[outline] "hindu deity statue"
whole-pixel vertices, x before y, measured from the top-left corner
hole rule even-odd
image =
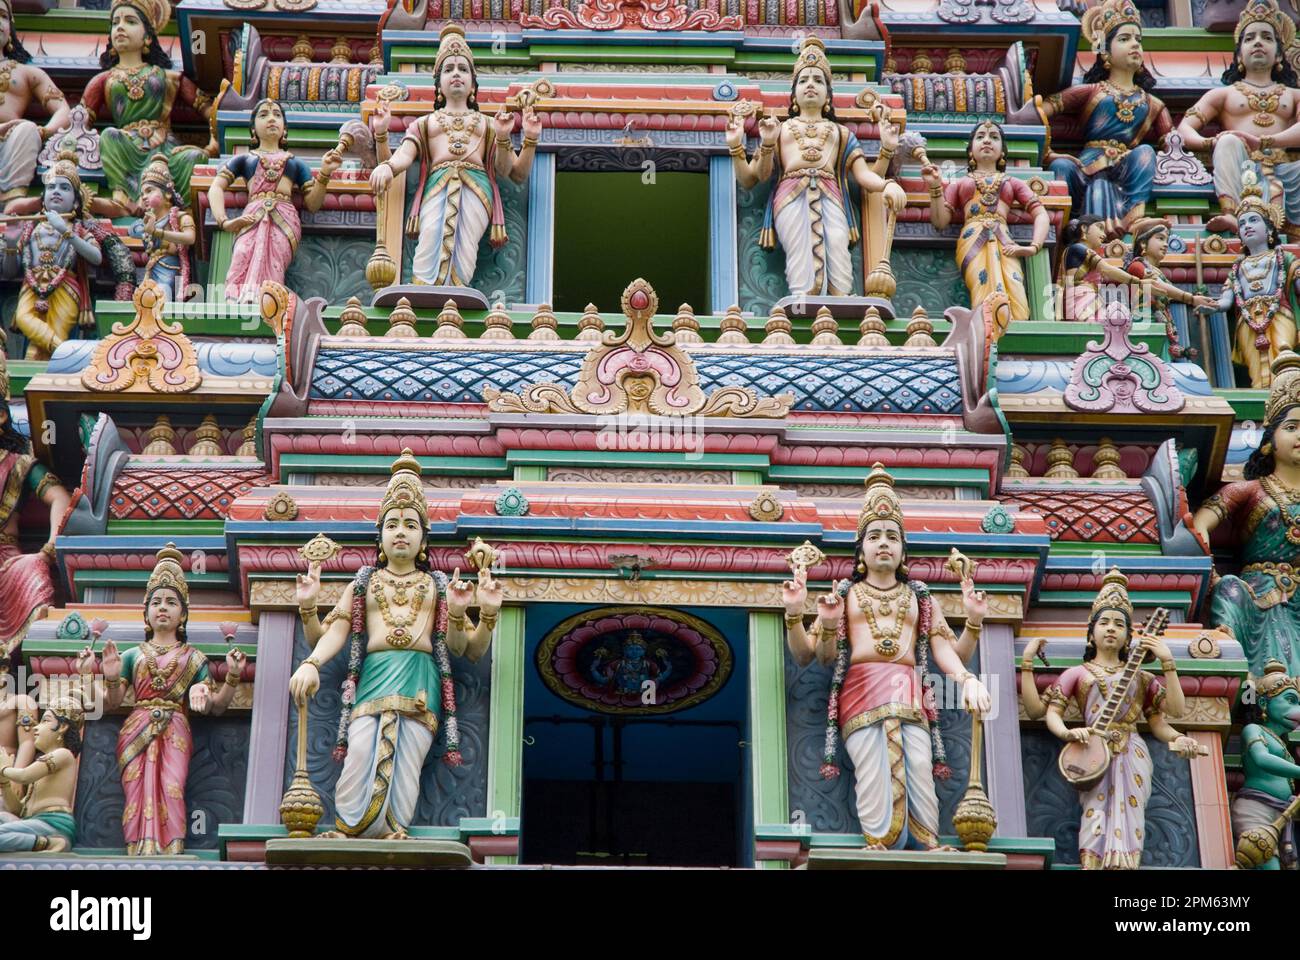
[[[958,238],[956,256],[974,308],[993,292],[1005,293],[1010,301],[1010,321],[1032,319],[1020,259],[1034,256],[1043,246],[1051,223],[1040,200],[1024,181],[1006,174],[1006,147],[1002,127],[992,120],[976,124],[967,148],[969,174],[945,186],[938,168],[931,163],[921,170],[930,192],[930,221],[937,230],[945,229],[955,220],[965,224]],[[1012,240],[1007,221],[1011,209],[1018,206],[1033,219],[1033,235],[1029,246],[1018,245]]]
[[[142,201],[143,215],[140,226],[147,256],[143,278],[153,280],[165,291],[169,300],[183,300],[191,278],[190,250],[197,238],[195,221],[176,191],[168,164],[159,158],[152,161],[142,176]]]
[[[854,574],[817,600],[818,618],[811,630],[804,627],[802,612],[807,594],[804,568],[782,586],[788,647],[801,667],[814,660],[833,665],[822,776],[837,776],[836,756],[840,737],[855,768],[857,814],[869,849],[939,848],[939,807],[933,779],[950,776],[932,694],[922,693],[933,666],[959,686],[961,707],[982,714],[990,709],[990,695],[982,682],[963,668],[976,646],[989,605],[969,578],[961,582],[967,624],[958,640],[923,582],[907,579],[903,513],[891,477],[878,462],[868,476],[866,499],[858,521]]]
[[[1248,709],[1241,735],[1245,781],[1235,795],[1231,807],[1234,837],[1239,840],[1242,833],[1248,830],[1268,827],[1294,801],[1300,776],[1300,768],[1290,750],[1288,737],[1300,727],[1300,680],[1287,674],[1287,667],[1277,660],[1265,665],[1264,675],[1255,684],[1256,701]],[[1277,853],[1262,865],[1261,869],[1297,869],[1297,856],[1294,820],[1285,822]]]
[[[1143,62],[1141,16],[1131,0],[1108,0],[1084,13],[1082,27],[1098,56],[1081,84],[1045,98],[1040,95],[1007,117],[1009,123],[1048,123],[1055,114],[1078,116],[1085,142],[1079,158],[1049,152],[1047,159],[1051,171],[1069,185],[1073,212],[1101,217],[1107,237],[1123,236],[1134,221],[1143,216],[1154,183],[1156,151],[1144,141],[1153,136],[1161,141],[1173,127],[1168,108],[1150,92],[1157,82]]]
[[[428,509],[417,460],[407,448],[395,462],[378,514],[378,559],[376,565],[363,567],[322,622],[317,615],[321,565],[311,562],[307,574],[298,576],[297,598],[307,640],[315,647],[290,679],[290,693],[299,704],[315,694],[320,682],[320,667],[347,648],[348,665],[334,757],[344,763],[335,791],[336,829],[325,836],[405,838],[420,796],[421,768],[441,726],[445,733],[444,763],[461,765],[451,653],[477,660],[489,649],[504,591],[484,564],[478,571],[477,596],[481,619],[474,625],[466,615],[477,594],[473,583],[430,569],[427,546]],[[391,774],[376,761],[391,756]]]
[[[1295,594],[1300,584],[1300,356],[1288,350],[1276,359],[1260,445],[1245,464],[1242,481],[1230,483],[1204,501],[1192,521],[1208,552],[1210,533],[1223,522],[1232,520],[1235,535],[1242,543],[1239,575],[1223,575],[1214,587],[1209,614],[1209,624],[1226,628],[1243,645],[1252,673],[1261,677],[1269,661],[1281,662],[1290,676],[1300,675],[1300,598]]]
[[[1203,311],[1226,310],[1235,307],[1237,318],[1232,361],[1246,366],[1252,389],[1268,389],[1271,382],[1271,364],[1282,352],[1295,347],[1297,332],[1296,321],[1300,312],[1300,258],[1282,248],[1278,232],[1282,219],[1281,209],[1265,201],[1252,170],[1243,175],[1242,199],[1236,211],[1237,230],[1243,247],[1216,302],[1197,308]]]
[[[300,219],[291,197],[295,186],[302,190],[304,207],[311,212],[321,209],[331,173],[342,164],[342,156],[334,149],[323,155],[321,167],[314,176],[308,166],[285,149],[287,134],[283,109],[276,100],[267,98],[257,102],[252,113],[253,139],[250,151],[227,160],[208,192],[209,204],[219,228],[236,236],[226,281],[228,297],[244,301],[257,300],[263,281],[282,282],[302,236]],[[241,177],[247,184],[248,199],[242,215],[226,218],[224,190]]]
[[[1271,0],[1250,0],[1241,12],[1234,34],[1234,59],[1222,75],[1222,86],[1209,90],[1185,115],[1177,130],[1190,150],[1212,150],[1213,177],[1221,213],[1206,224],[1210,231],[1236,231],[1236,213],[1242,199],[1243,173],[1250,170],[1267,186],[1266,199],[1284,209],[1287,222],[1300,225],[1300,126],[1296,125],[1300,91],[1300,80],[1285,54],[1295,37],[1295,22]],[[1221,129],[1212,139],[1201,135],[1202,128],[1216,122]]]
[[[87,215],[86,200],[74,155],[67,151],[49,168],[44,177],[43,211],[45,219],[26,223],[19,235],[17,248],[6,247],[7,258],[18,258],[22,272],[22,285],[12,325],[27,337],[26,360],[48,360],[56,347],[70,337],[78,326],[93,330],[94,320],[88,267],[98,266],[104,258],[97,230]]]
[[[1145,716],[1151,733],[1179,756],[1189,759],[1207,752],[1194,738],[1178,734],[1165,717],[1182,715],[1185,701],[1168,645],[1155,634],[1141,636],[1138,648],[1159,659],[1164,680],[1140,669],[1130,678],[1124,669],[1133,639],[1133,607],[1127,592],[1127,578],[1115,567],[1103,579],[1102,587],[1093,603],[1083,664],[1066,669],[1043,696],[1047,728],[1061,740],[1085,742],[1092,736],[1106,736],[1111,758],[1099,782],[1080,793],[1082,812],[1079,837],[1080,864],[1085,869],[1138,869],[1145,839],[1145,809],[1152,791],[1153,761],[1136,725]],[[1063,717],[1069,701],[1074,699],[1086,725],[1068,729]],[[1104,731],[1093,729],[1106,711],[1113,711],[1113,719]]]
[[[1163,324],[1169,341],[1171,357],[1179,360],[1186,352],[1178,340],[1177,332],[1169,307],[1171,300],[1194,308],[1212,308],[1216,302],[1208,296],[1187,292],[1176,286],[1165,275],[1160,266],[1168,250],[1171,228],[1169,220],[1161,218],[1145,218],[1134,223],[1132,227],[1133,240],[1131,250],[1125,266],[1128,272],[1140,281],[1137,292],[1142,301],[1133,310],[1135,315],[1149,315],[1151,321]]]
[[[71,501],[71,495],[55,475],[32,456],[30,441],[14,427],[9,411],[9,378],[6,361],[0,351],[0,388],[4,397],[0,407],[0,570],[0,655],[12,662],[30,624],[43,616],[54,595],[51,567],[55,556],[54,539]],[[48,539],[40,551],[26,555],[19,550],[19,516],[31,496],[49,508]]]
[[[74,698],[63,698],[50,703],[33,731],[34,756],[23,761],[0,747],[0,799],[6,812],[0,815],[0,852],[36,852],[57,853],[69,850],[77,837],[73,813],[84,713],[82,705]]]
[[[184,794],[194,745],[189,713],[220,715],[229,705],[241,680],[246,656],[233,646],[226,656],[227,673],[220,685],[212,680],[205,655],[187,643],[189,592],[182,568],[183,556],[171,542],[156,554],[156,564],[146,584],[144,602],[145,642],[120,653],[112,640],[104,641],[102,666],[107,710],[117,709],[129,687],[134,693],[134,704],[118,735],[116,754],[126,802],[121,818],[128,856],[170,855],[183,852],[188,823]],[[78,670],[84,676],[93,672],[96,658],[90,645],[79,655]]]
[[[110,119],[111,125],[101,129],[99,144],[104,173],[114,201],[130,214],[138,214],[141,176],[154,157],[162,157],[169,166],[177,192],[187,204],[193,166],[218,153],[214,138],[206,149],[180,144],[171,130],[171,113],[176,100],[190,105],[208,120],[214,108],[211,100],[191,80],[172,68],[170,59],[159,43],[158,35],[171,17],[169,0],[112,0],[109,45],[99,60],[102,71],[90,80],[81,99],[93,120]]]
[[[25,194],[35,175],[42,143],[69,125],[70,109],[63,94],[44,71],[30,64],[31,56],[24,48],[15,31],[11,0],[0,0],[0,203],[7,204]],[[42,128],[23,117],[32,101],[38,101],[50,117]]]
[[[857,214],[848,185],[853,181],[865,192],[879,192],[895,214],[905,206],[906,196],[900,185],[884,177],[898,144],[898,129],[886,119],[880,123],[880,154],[873,168],[868,165],[856,135],[837,120],[832,100],[832,73],[822,40],[816,37],[806,37],[794,66],[788,115],[784,122],[768,116],[759,121],[760,146],[753,157],[746,159],[742,118],[732,115],[725,136],[738,182],[746,190],[770,178],[772,186],[760,236],[761,247],[774,250],[778,241],[785,254],[786,279],[791,296],[848,296],[853,294],[853,265],[850,250],[860,239]]]
[[[480,240],[488,230],[491,246],[500,247],[507,241],[503,208],[496,180],[504,176],[519,184],[527,180],[542,127],[531,105],[522,110],[523,145],[516,156],[510,138],[516,116],[503,109],[489,122],[479,110],[477,99],[478,85],[472,52],[459,25],[448,24],[442,28],[434,69],[438,87],[434,114],[422,116],[409,126],[395,154],[375,167],[369,180],[376,197],[388,190],[395,176],[420,160],[420,174],[414,210],[407,222],[407,234],[418,239],[412,263],[412,283],[468,287],[475,273]]]
[[[1061,295],[1061,308],[1057,313],[1065,321],[1097,322],[1103,304],[1101,288],[1108,281],[1111,285],[1136,286],[1140,281],[1134,274],[1105,259],[1105,245],[1106,225],[1100,216],[1086,214],[1070,220],[1060,237],[1061,259],[1058,273]]]
[[[647,657],[646,641],[639,631],[632,631],[623,639],[621,651],[613,657],[606,648],[597,649],[590,668],[590,675],[599,686],[621,694],[640,694],[646,682],[664,683],[672,675],[672,665],[663,649],[654,650],[652,659]]]

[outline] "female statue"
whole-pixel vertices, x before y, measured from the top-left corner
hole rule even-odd
[[[1185,351],[1178,341],[1177,333],[1169,307],[1171,300],[1196,308],[1214,307],[1215,302],[1212,298],[1183,291],[1168,280],[1160,266],[1167,252],[1172,227],[1166,219],[1147,218],[1133,223],[1133,242],[1130,256],[1126,263],[1126,270],[1141,281],[1141,292],[1146,299],[1146,311],[1133,310],[1135,314],[1148,312],[1152,321],[1164,324],[1169,341],[1171,357],[1176,360],[1181,358]]]
[[[184,299],[191,277],[190,247],[196,242],[196,229],[194,221],[176,192],[169,168],[164,160],[154,159],[142,177],[142,201],[144,213],[141,225],[147,258],[143,277],[156,281],[167,293],[168,299],[179,301]]]

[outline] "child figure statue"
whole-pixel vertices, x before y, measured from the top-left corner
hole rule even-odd
[[[71,848],[76,835],[73,805],[76,791],[83,711],[81,704],[71,697],[53,702],[44,712],[34,731],[35,759],[17,766],[12,756],[0,748],[0,794],[6,813],[0,816],[0,852],[64,852]]]

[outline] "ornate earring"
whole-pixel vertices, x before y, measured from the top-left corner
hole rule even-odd
[[[422,563],[427,561],[427,553],[425,549],[421,548],[416,558]]]
[[[1101,58],[1103,67],[1104,69],[1109,70],[1111,67],[1111,59],[1109,54],[1102,54]]]
[[[148,54],[151,48],[151,41],[147,38],[145,38],[143,46],[143,53]]]
[[[1260,453],[1264,456],[1271,456],[1273,452],[1273,446],[1271,442],[1263,444],[1260,448]]]
[[[381,565],[387,563],[387,558],[385,552],[381,546],[378,551],[378,560]]]
[[[866,567],[865,562],[860,560],[856,565],[856,569],[857,573],[862,574],[866,574]]]

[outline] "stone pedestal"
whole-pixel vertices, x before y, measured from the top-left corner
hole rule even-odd
[[[280,838],[267,841],[265,851],[266,864],[302,866],[306,865],[441,868],[464,868],[471,865],[472,859],[469,847],[456,841],[413,838],[402,840],[364,839],[296,839]]]
[[[459,310],[489,310],[488,300],[477,290],[465,287],[418,284],[394,284],[374,292],[371,305],[378,307],[395,307],[401,298],[406,298],[413,309],[441,311],[448,300],[454,301]]]
[[[1006,854],[988,852],[982,853],[943,851],[873,851],[862,848],[814,848],[808,854],[807,869],[862,870],[1002,870],[1007,868]]]
[[[827,308],[836,319],[862,320],[867,308],[874,306],[878,309],[883,319],[887,321],[895,319],[896,314],[891,300],[881,297],[831,296],[818,297],[810,296],[787,296],[778,301],[774,306],[782,308],[788,317],[815,317],[821,307]]]

